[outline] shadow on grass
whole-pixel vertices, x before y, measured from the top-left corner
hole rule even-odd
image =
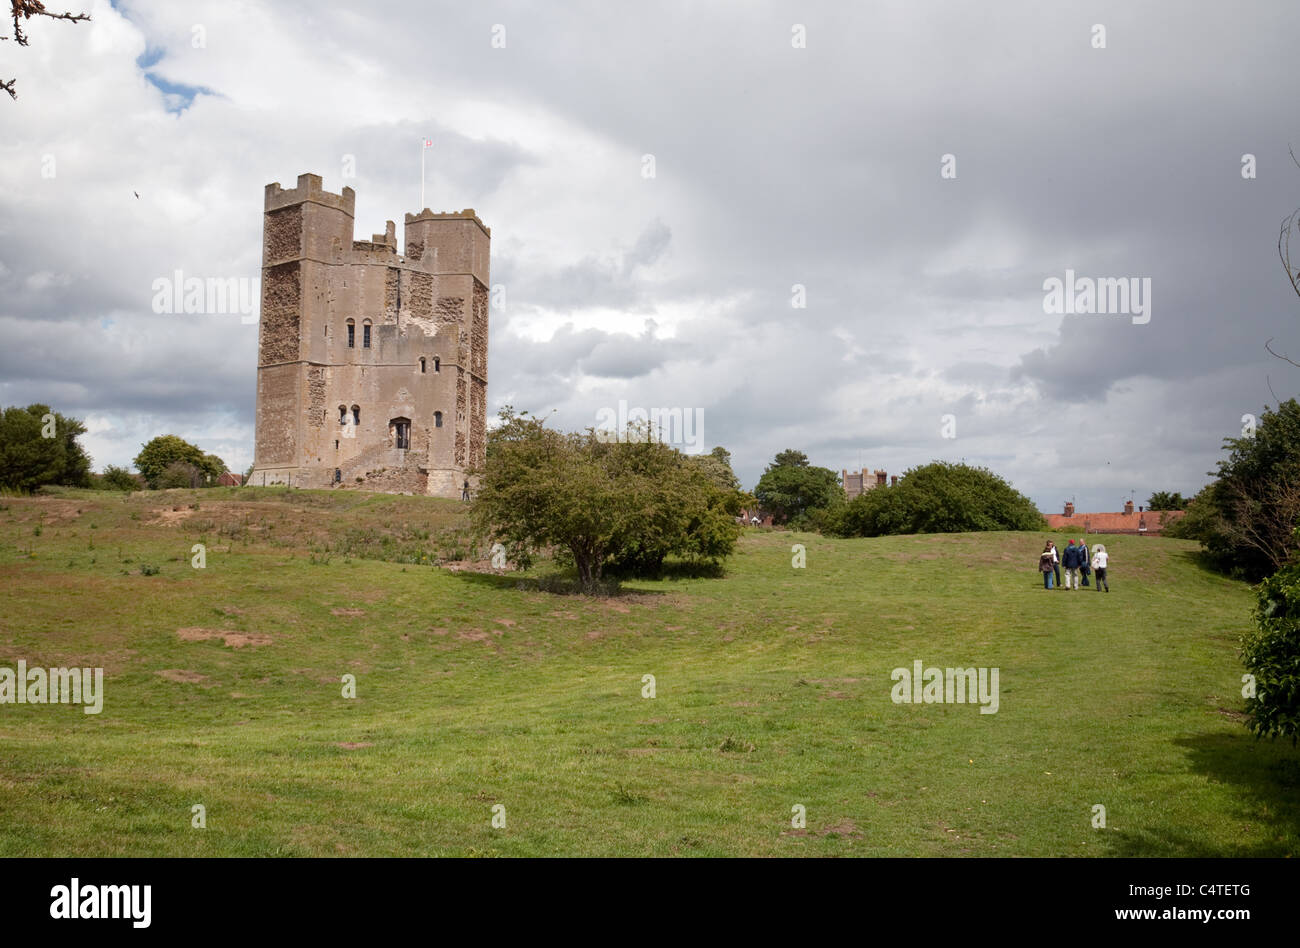
[[[1174,743],[1185,750],[1191,767],[1212,781],[1232,787],[1238,805],[1222,816],[1239,826],[1266,827],[1269,840],[1250,844],[1209,844],[1205,840],[1166,830],[1118,830],[1109,838],[1113,855],[1167,857],[1283,857],[1295,855],[1300,831],[1300,753],[1287,742],[1259,740],[1244,732],[1238,735],[1218,732],[1177,739]]]
[[[723,563],[700,563],[684,561],[668,561],[652,572],[641,575],[625,574],[615,570],[610,570],[607,575],[615,579],[642,579],[654,581],[662,580],[675,581],[686,579],[720,579],[725,577],[726,571]]]
[[[457,569],[452,575],[464,582],[501,590],[513,590],[529,592],[542,592],[562,596],[591,596],[595,598],[608,598],[662,596],[666,593],[660,590],[624,589],[617,579],[603,579],[594,592],[584,592],[575,574],[557,572],[537,575],[500,574]]]
[[[1250,583],[1246,577],[1232,574],[1221,569],[1219,563],[1214,556],[1202,549],[1176,551],[1170,555],[1170,560],[1180,560],[1196,568],[1200,571],[1221,579]]]

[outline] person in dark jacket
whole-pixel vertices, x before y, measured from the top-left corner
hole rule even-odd
[[[1038,569],[1043,576],[1044,588],[1049,590],[1053,588],[1053,584],[1054,562],[1053,564],[1054,551],[1049,540],[1040,556]]]
[[[1082,537],[1079,541],[1080,559],[1081,559],[1080,570],[1083,587],[1088,587],[1091,572],[1090,559],[1090,553]]]
[[[1062,564],[1065,570],[1065,588],[1078,590],[1080,575],[1079,571],[1081,563],[1079,549],[1071,538],[1068,542],[1066,550],[1064,551]]]

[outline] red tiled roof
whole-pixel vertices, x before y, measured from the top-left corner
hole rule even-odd
[[[242,476],[228,471],[221,474],[217,482],[219,486],[242,486],[243,482]]]
[[[1062,514],[1045,515],[1050,529],[1078,527],[1079,533],[1138,533],[1141,524],[1145,523],[1146,533],[1159,534],[1164,526],[1185,515],[1185,511],[1136,511],[1126,514],[1121,512],[1105,513],[1076,513],[1068,517]]]

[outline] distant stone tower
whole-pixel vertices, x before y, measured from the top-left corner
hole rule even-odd
[[[355,193],[345,186],[341,195],[323,191],[321,177],[304,173],[290,191],[273,182],[266,187],[257,388],[255,461],[250,485],[288,484],[313,488],[344,487],[460,498],[470,468],[481,467],[485,456],[490,232],[473,212],[405,214],[404,256],[398,256],[394,222],[368,241],[353,241]]]

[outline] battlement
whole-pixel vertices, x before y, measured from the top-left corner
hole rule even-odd
[[[474,209],[464,209],[458,212],[434,212],[427,207],[418,214],[405,213],[405,223],[408,224],[419,221],[431,220],[472,220],[490,237],[491,231],[478,217]]]
[[[350,217],[355,217],[355,193],[351,187],[344,187],[339,195],[324,190],[321,176],[308,173],[298,176],[296,188],[285,190],[278,181],[268,184],[265,189],[264,208],[266,212],[293,205],[308,202],[343,211]]]
[[[371,241],[353,241],[352,246],[353,251],[365,251],[385,253],[396,255],[397,251],[397,242],[395,230],[395,223],[387,220],[384,234],[373,234]]]

